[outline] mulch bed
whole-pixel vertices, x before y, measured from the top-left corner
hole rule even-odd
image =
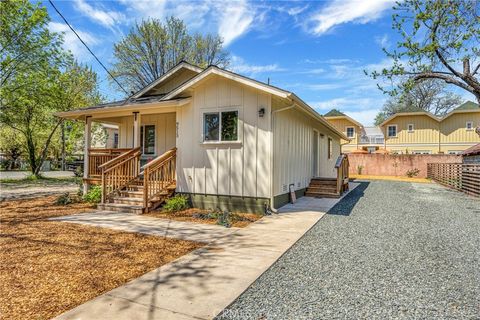
[[[215,218],[209,218],[204,216],[213,211],[211,210],[206,210],[195,208],[190,208],[185,210],[174,212],[169,212],[161,210],[149,212],[147,215],[159,218],[169,219],[179,221],[193,222],[197,223],[212,224],[217,224],[218,220]],[[232,226],[242,228],[262,218],[262,215],[251,213],[233,213],[235,219],[232,222]]]
[[[57,206],[53,204],[57,196],[19,201],[0,201],[0,314],[2,319],[50,319],[124,283],[173,260],[202,246],[194,242],[164,238],[134,233],[120,232],[107,229],[45,220],[51,217],[76,214],[92,210],[89,204],[73,204],[65,206]]]

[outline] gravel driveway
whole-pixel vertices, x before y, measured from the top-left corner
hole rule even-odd
[[[363,183],[337,205],[227,309],[218,318],[225,319],[390,319],[435,318],[480,319],[480,200],[433,184],[419,184],[404,182],[373,181]]]

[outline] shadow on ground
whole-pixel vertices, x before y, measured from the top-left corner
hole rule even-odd
[[[364,191],[369,187],[370,182],[362,181],[355,181],[360,184],[353,190],[348,194],[339,202],[329,210],[328,210],[327,214],[332,215],[349,216],[352,212],[353,209],[359,200],[364,197]]]

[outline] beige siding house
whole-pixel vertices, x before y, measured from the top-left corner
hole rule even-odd
[[[443,117],[437,117],[427,112],[416,112],[398,113],[392,116],[382,123],[381,127],[385,136],[385,149],[393,153],[434,154],[438,153],[449,154],[457,154],[480,142],[480,138],[475,132],[475,128],[480,126],[480,107],[476,104],[472,102],[466,102],[454,110]]]
[[[145,212],[170,188],[189,197],[195,206],[208,208],[235,209],[254,211],[264,211],[266,207],[276,208],[288,202],[288,192],[293,189],[299,195],[303,195],[313,177],[337,178],[336,162],[340,155],[340,140],[348,138],[293,93],[213,66],[204,69],[182,62],[164,75],[126,100],[57,114],[61,117],[85,122],[86,155],[84,180],[86,185],[97,183],[102,185],[104,196],[103,201],[114,205],[118,195],[129,192],[132,181],[136,181],[135,193],[143,193],[140,205]],[[90,130],[92,121],[117,125],[119,137],[118,152],[90,148]],[[120,166],[125,178],[118,179]],[[140,188],[139,178],[144,182]]]

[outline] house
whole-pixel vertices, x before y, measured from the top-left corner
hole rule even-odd
[[[99,148],[116,149],[119,145],[118,140],[119,136],[118,131],[118,126],[116,125],[105,123],[101,123],[101,124],[92,129],[92,138],[91,147],[95,148]]]
[[[293,93],[240,75],[212,65],[204,69],[182,62],[162,76],[127,99],[57,114],[61,117],[85,122],[85,150],[84,191],[91,184],[100,184],[102,188],[102,209],[143,212],[153,209],[174,192],[187,195],[195,207],[264,212],[266,207],[277,208],[289,202],[289,192],[293,191],[299,196],[304,195],[312,180],[314,185],[307,191],[314,196],[337,196],[348,186],[345,168],[349,161],[340,155],[340,140],[348,138]],[[91,130],[92,122],[118,125],[118,149],[91,149]]]
[[[461,154],[463,158],[463,163],[470,164],[480,164],[480,143],[479,143],[468,149],[463,151]],[[478,133],[480,137],[480,129]]]
[[[335,109],[333,109],[324,115],[325,119],[333,125],[338,130],[345,134],[349,140],[341,140],[341,153],[349,153],[357,151],[355,150],[360,150],[371,153],[376,151],[383,147],[384,143],[384,137],[380,127],[365,127],[360,123],[343,113]]]
[[[433,154],[458,154],[476,144],[480,142],[480,138],[475,132],[475,127],[480,126],[480,106],[470,101],[461,105],[443,117],[438,117],[428,112],[423,111],[396,113],[384,121],[380,126],[385,137],[385,143],[384,148],[392,153]]]

